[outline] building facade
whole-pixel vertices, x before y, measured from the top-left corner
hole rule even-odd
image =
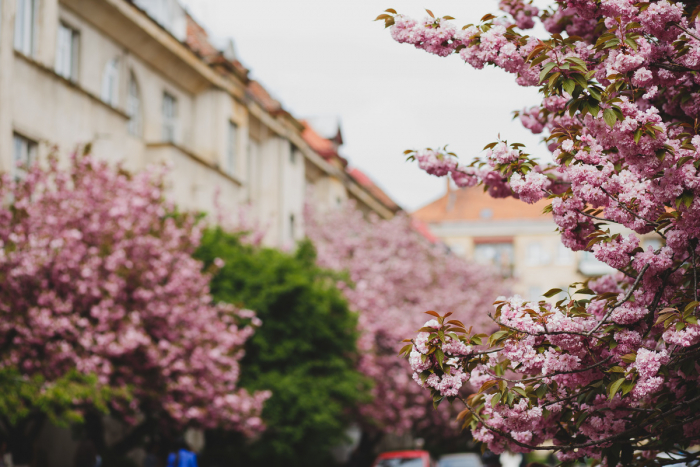
[[[355,199],[362,208],[390,218],[399,208],[354,180],[336,149],[327,154],[317,152],[308,136],[310,128],[290,114],[258,83],[248,78],[248,72],[229,50],[221,52],[211,45],[206,33],[175,0],[0,0],[0,171],[15,171],[17,163],[30,163],[56,150],[65,156],[79,145],[91,144],[94,155],[134,171],[163,163],[171,167],[167,179],[168,195],[181,209],[233,213],[246,204],[266,231],[265,244],[287,246],[303,236],[303,206],[307,199],[322,210],[347,199]],[[320,137],[327,145],[339,144]]]
[[[494,199],[484,192],[482,186],[448,191],[443,197],[415,211],[412,215],[429,226],[430,230],[458,255],[495,268],[505,277],[513,279],[513,292],[526,299],[540,300],[545,292],[552,288],[559,288],[566,290],[569,284],[612,272],[612,268],[600,262],[589,252],[573,252],[562,244],[551,214],[543,214],[543,208],[550,202],[546,199],[531,205],[513,198]],[[642,246],[660,246],[660,238],[649,235],[642,238]]]

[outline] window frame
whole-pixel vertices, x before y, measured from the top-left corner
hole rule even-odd
[[[163,141],[170,143],[175,144],[177,139],[177,134],[178,112],[177,97],[166,90],[163,93],[161,107],[162,129],[162,135]],[[169,101],[170,104],[166,106]]]
[[[16,7],[13,40],[13,46],[15,50],[29,57],[34,57],[36,50],[37,0],[16,0]],[[30,18],[27,18],[26,13],[29,13]]]
[[[105,65],[103,70],[101,92],[101,96],[102,101],[111,106],[116,108],[119,100],[119,58],[116,57],[109,60]]]
[[[26,174],[26,169],[30,167],[37,160],[38,154],[38,149],[39,145],[37,141],[27,137],[22,134],[17,132],[13,132],[13,142],[12,161],[11,174],[16,180],[23,179]],[[17,166],[20,161],[25,162],[23,167]],[[22,145],[21,146],[18,152],[18,145]]]
[[[298,148],[290,140],[290,150],[289,161],[291,165],[296,165]]]
[[[129,120],[127,123],[127,130],[130,135],[136,137],[143,137],[143,113],[139,82],[132,70],[129,74],[129,80],[127,84],[127,94],[125,110],[127,115],[129,116]]]
[[[228,175],[235,175],[237,172],[238,153],[239,129],[237,124],[231,120],[228,120],[227,131],[227,144],[225,157],[224,170]]]
[[[80,34],[79,30],[75,28],[71,25],[63,21],[59,21],[57,34],[55,67],[54,70],[60,76],[72,82],[76,82],[78,78],[79,54],[79,42]],[[60,48],[66,44],[69,44],[69,54],[62,54]],[[62,68],[67,64],[61,59],[69,61],[66,71]],[[61,36],[65,32],[69,37],[66,43],[65,38]],[[68,58],[64,58],[66,55]]]

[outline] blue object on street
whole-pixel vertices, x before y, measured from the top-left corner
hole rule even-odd
[[[181,448],[177,453],[170,453],[168,456],[167,467],[198,467],[196,459],[196,454]]]

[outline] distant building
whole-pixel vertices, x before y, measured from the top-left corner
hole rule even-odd
[[[172,167],[168,180],[168,196],[182,208],[214,212],[216,193],[220,207],[232,213],[249,202],[254,214],[267,231],[266,245],[287,245],[304,236],[303,209],[307,191],[314,195],[311,201],[320,206],[332,206],[339,200],[354,198],[362,209],[389,218],[400,208],[367,185],[355,181],[337,150],[343,138],[310,137],[313,125],[305,125],[293,116],[257,82],[249,78],[247,69],[237,61],[231,42],[222,52],[212,45],[205,30],[191,18],[176,0],[0,0],[0,171],[14,171],[17,163],[42,159],[57,145],[64,156],[79,144],[92,143],[94,154],[111,162],[123,161],[128,170],[141,170],[152,164],[167,163]],[[333,149],[326,153],[321,151],[323,144]],[[333,130],[325,123],[322,133]],[[335,121],[336,135],[341,135]]]
[[[427,224],[432,232],[444,242],[457,255],[497,268],[504,277],[512,277],[514,281],[514,292],[527,299],[541,299],[542,294],[551,288],[561,288],[565,290],[569,284],[611,272],[612,268],[600,262],[591,253],[571,251],[562,244],[551,214],[542,214],[543,208],[550,202],[546,199],[531,205],[513,198],[495,199],[484,193],[482,186],[448,191],[444,196],[414,212],[413,217]],[[658,247],[660,243],[658,239],[648,236],[643,239],[643,246],[651,245]]]

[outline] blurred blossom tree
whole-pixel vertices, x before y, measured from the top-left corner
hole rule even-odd
[[[233,234],[217,228],[206,231],[196,256],[207,265],[223,264],[211,281],[212,294],[217,301],[237,304],[256,310],[257,315],[264,323],[246,345],[246,354],[241,363],[241,385],[251,391],[272,390],[272,397],[266,402],[262,416],[268,428],[253,444],[230,431],[212,430],[207,433],[207,443],[202,462],[245,466],[252,465],[306,467],[334,465],[330,450],[345,440],[345,430],[351,422],[352,408],[366,396],[366,379],[356,370],[357,346],[357,318],[336,286],[336,274],[316,266],[314,248],[307,240],[299,244],[294,254],[248,244],[242,237],[256,238],[244,232]]]
[[[454,421],[454,414],[445,406],[436,412],[417,384],[411,379],[409,365],[395,357],[402,346],[401,340],[422,323],[422,312],[429,309],[443,309],[457,312],[469,318],[476,328],[485,331],[495,327],[486,315],[494,297],[509,290],[508,284],[488,267],[469,263],[447,251],[443,245],[435,245],[418,233],[408,216],[398,215],[389,221],[372,216],[367,220],[351,203],[343,208],[323,214],[307,210],[306,220],[307,232],[318,248],[318,261],[321,266],[349,273],[349,280],[338,282],[353,309],[359,312],[360,356],[357,369],[373,381],[372,400],[358,406],[365,444],[364,451],[369,451],[384,433],[422,433],[427,429],[438,430],[443,437],[459,435],[459,428]]]
[[[16,392],[16,378],[2,378],[0,392],[26,394],[18,398],[0,398],[4,426],[17,434],[35,433],[45,417],[55,414],[54,402],[70,422],[87,406],[105,407],[102,387],[108,392],[111,412],[137,428],[115,448],[123,450],[157,422],[162,429],[221,426],[254,435],[264,428],[259,415],[268,391],[250,393],[238,387],[243,344],[253,333],[253,326],[241,322],[254,316],[251,312],[213,303],[208,289],[210,275],[202,272],[202,264],[191,257],[201,238],[195,217],[178,214],[164,201],[160,177],[143,173],[132,176],[87,156],[73,156],[65,170],[52,157],[46,167],[33,166],[17,181],[4,174],[0,182],[0,247],[0,363],[4,375],[16,374],[27,383]],[[18,463],[26,462],[33,440],[25,438],[23,445],[9,445]],[[90,431],[98,447],[104,443],[100,430]],[[76,407],[66,401],[65,393],[74,395]]]
[[[501,327],[484,344],[458,321],[437,314],[404,349],[420,384],[430,390],[437,401],[459,397],[458,388],[468,379],[481,390],[463,401],[468,407],[460,414],[465,426],[494,452],[554,449],[544,443],[550,439],[565,465],[589,456],[607,465],[662,465],[697,460],[700,450],[689,448],[700,443],[700,392],[699,381],[700,326],[698,322],[698,264],[700,229],[700,23],[698,2],[607,0],[558,1],[545,11],[521,0],[501,0],[504,16],[485,15],[479,24],[456,28],[450,16],[437,17],[432,13],[418,21],[389,10],[381,15],[395,40],[441,56],[457,55],[476,69],[490,64],[513,74],[521,86],[540,86],[542,105],[518,113],[524,125],[535,133],[544,132],[555,164],[542,167],[521,149],[522,145],[501,141],[488,145],[485,159],[465,165],[444,150],[406,151],[428,174],[450,176],[460,187],[482,183],[494,197],[514,196],[529,204],[546,197],[566,247],[588,251],[620,272],[570,286],[568,297],[555,303],[525,302],[519,297],[498,300],[492,318]],[[545,40],[522,34],[539,20],[549,33]],[[638,236],[648,234],[663,240],[662,247],[642,249]],[[563,291],[553,289],[545,295],[552,297]]]

